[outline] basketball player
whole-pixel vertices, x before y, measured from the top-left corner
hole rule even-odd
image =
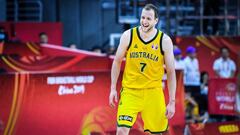
[[[160,134],[168,130],[168,119],[172,118],[175,112],[175,102],[176,80],[174,64],[173,45],[171,40],[168,35],[167,35],[154,27],[158,22],[158,15],[157,8],[151,4],[147,4],[143,9],[141,15],[140,26],[125,31],[121,37],[119,46],[116,53],[116,56],[113,62],[111,74],[111,89],[109,97],[109,103],[113,108],[118,100],[116,86],[120,71],[122,61],[126,54],[126,63],[122,83],[122,88],[120,92],[120,100],[118,104],[117,125],[117,135],[128,135],[129,132],[136,119],[138,113],[140,113],[144,123],[144,131],[153,134]],[[164,73],[164,62],[166,66],[168,87],[169,91],[169,102],[166,108],[162,86],[162,80]]]

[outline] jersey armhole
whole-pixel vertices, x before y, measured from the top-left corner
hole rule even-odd
[[[162,41],[164,33],[162,32],[160,39],[160,51],[163,56],[164,54],[164,52],[162,46]]]
[[[134,29],[131,29],[130,34],[130,39],[129,44],[127,49],[128,51],[132,43],[133,30]]]

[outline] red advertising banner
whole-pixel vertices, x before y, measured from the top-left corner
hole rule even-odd
[[[210,114],[214,114],[229,115],[236,115],[236,100],[237,88],[236,79],[225,79],[217,78],[215,79],[210,79],[209,83],[208,102],[208,110]]]
[[[239,135],[240,133],[240,122],[238,121],[234,121],[232,122],[227,122],[215,123],[199,124],[190,124],[189,127],[190,135]]]
[[[237,61],[237,54],[240,50],[240,49],[239,45],[240,37],[217,37],[209,36],[211,37],[202,36],[198,36],[194,37],[177,37],[173,38],[173,41],[181,50],[182,48],[183,56],[186,56],[185,52],[186,48],[190,45],[192,45],[196,47],[198,52],[198,57],[199,61],[200,71],[208,71],[210,77],[214,77],[215,74],[213,70],[211,65],[213,64],[214,60],[218,58],[220,55],[220,48],[225,46],[229,48],[230,50],[230,56],[236,63]],[[12,55],[27,56],[31,55],[32,56],[40,56],[44,55],[51,56],[76,56],[89,55],[93,56],[92,53],[88,51],[86,51],[75,49],[71,49],[57,45],[55,45],[54,46],[54,42],[49,42],[53,44],[41,44],[41,45],[31,42],[27,42],[25,43],[4,43],[4,45],[0,45],[0,53],[7,55]],[[22,32],[28,34],[33,32]],[[104,55],[105,54],[101,54],[100,56]],[[23,28],[18,29],[22,30]],[[94,56],[96,56],[96,52],[95,54]],[[26,26],[25,23],[24,26]],[[6,27],[7,29],[7,24]]]
[[[105,56],[99,57],[101,56],[91,56],[79,55],[77,56],[0,56],[0,67],[4,69],[6,72],[11,73],[22,72],[37,73],[64,72],[95,71],[109,71],[109,70],[111,66],[111,62],[109,58]]]
[[[29,74],[25,73],[19,74],[2,74],[0,80],[0,119],[1,123],[0,134],[6,135],[10,134],[21,135],[26,135],[30,134],[39,135],[87,135],[90,133],[103,133],[101,134],[111,133],[115,134],[116,126],[116,109],[110,108],[108,104],[108,100],[110,84],[110,71],[104,72],[77,72],[57,73]],[[184,116],[184,94],[182,82],[182,73],[177,71],[178,88],[176,96],[176,114],[170,122],[170,129],[171,133],[175,131],[171,126],[178,125],[185,125]],[[142,122],[138,119],[133,127],[137,134],[142,133]],[[118,84],[118,91],[120,88],[120,81]]]
[[[0,44],[3,48],[3,55],[0,56],[0,68],[6,72],[10,73],[23,72],[35,73],[66,72],[92,71],[108,71],[111,69],[112,59],[107,56],[108,55],[103,54],[99,54],[87,51],[77,50],[56,46],[50,45],[41,45],[32,43],[20,44],[14,44]],[[42,53],[45,54],[46,55],[42,55]]]
[[[35,43],[31,42],[27,42],[25,43],[1,43],[1,48],[2,48],[0,52],[0,54],[6,55],[10,55],[25,56],[37,56],[42,55],[41,48],[40,44]]]

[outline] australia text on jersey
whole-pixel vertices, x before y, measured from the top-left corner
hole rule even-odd
[[[158,56],[147,52],[131,52],[130,54],[130,58],[144,58],[152,60],[156,62],[158,62],[158,58],[159,60]]]

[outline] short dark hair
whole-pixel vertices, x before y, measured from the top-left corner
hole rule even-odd
[[[153,10],[155,15],[154,14],[155,18],[159,18],[158,17],[159,12],[157,7],[155,5],[151,4],[146,4],[148,5],[145,5],[143,9],[148,10]]]
[[[220,52],[224,52],[223,51],[225,48],[228,52],[229,50],[229,48],[227,47],[221,47]]]
[[[40,38],[42,35],[48,35],[44,32],[40,32],[39,35]]]

